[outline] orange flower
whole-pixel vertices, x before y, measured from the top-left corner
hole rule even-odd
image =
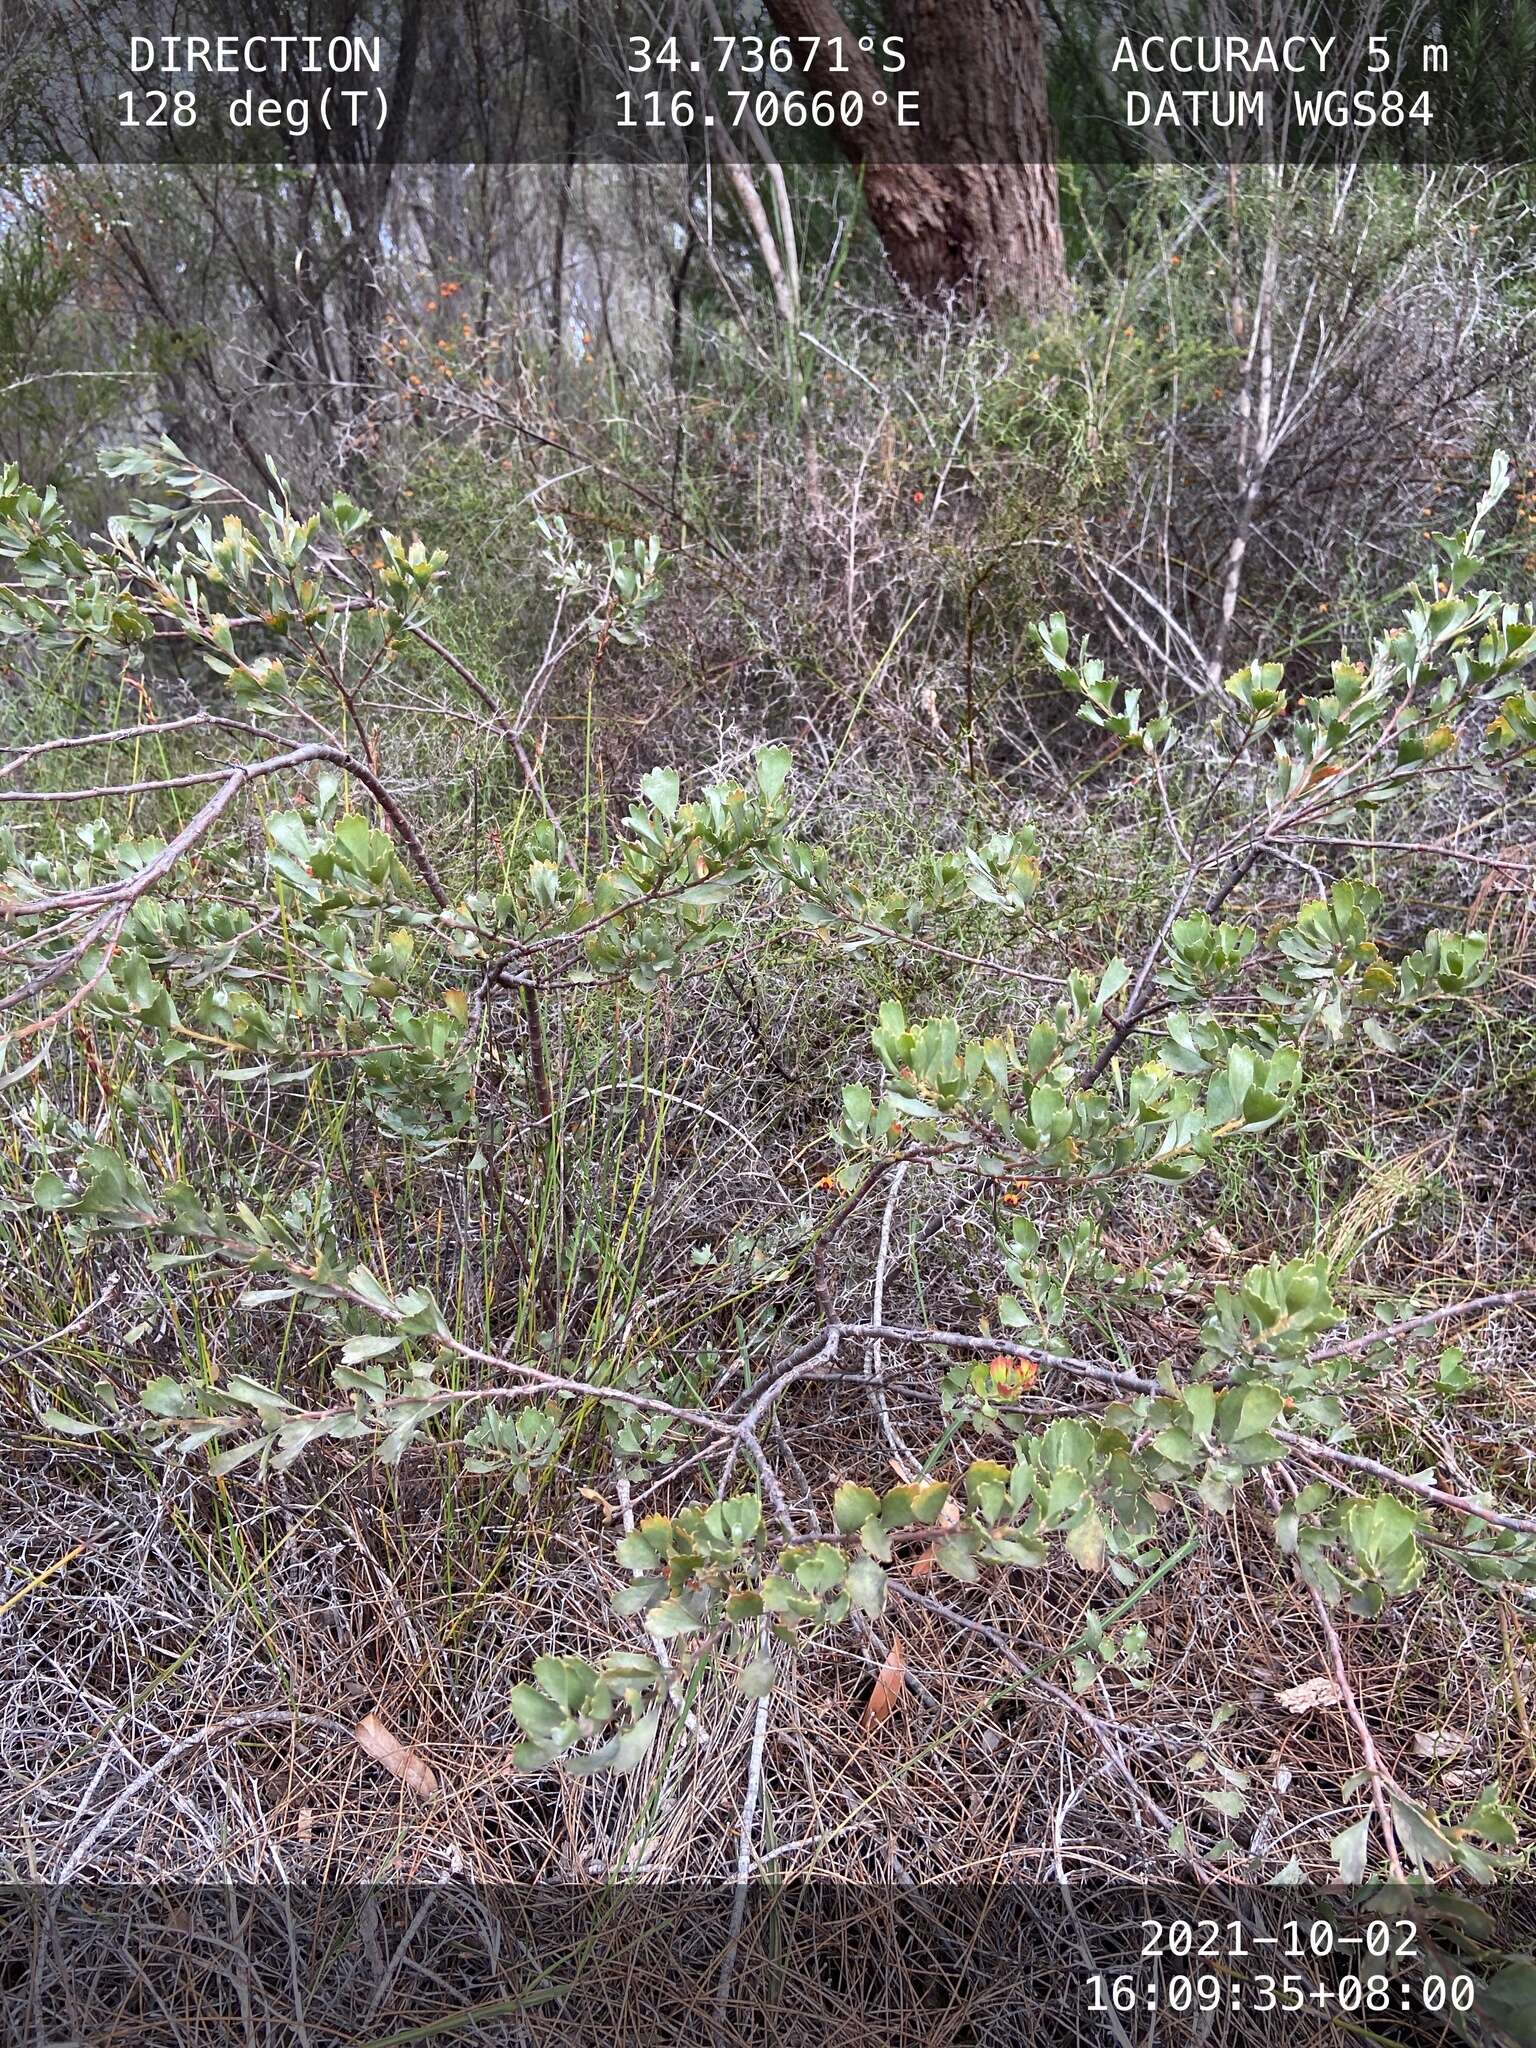
[[[1003,1193],[1001,1199],[1003,1204],[1009,1206],[1017,1206],[1020,1200],[1019,1194],[1010,1189]]]
[[[820,1177],[816,1184],[819,1189],[830,1190],[836,1187],[837,1183],[834,1175],[829,1173]]]
[[[459,292],[461,288],[460,283],[451,281],[440,284],[439,291],[440,296],[444,298],[451,297]]]
[[[1038,1367],[1033,1361],[1018,1359],[1005,1354],[996,1354],[987,1362],[987,1372],[992,1392],[1000,1398],[1012,1398],[1034,1384],[1038,1374]]]
[[[912,494],[912,502],[917,505],[921,505],[924,501],[924,492],[920,489],[915,489]]]

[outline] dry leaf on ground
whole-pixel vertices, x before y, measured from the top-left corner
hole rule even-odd
[[[435,1773],[419,1754],[400,1740],[376,1714],[369,1713],[357,1725],[355,1734],[358,1744],[371,1759],[377,1762],[424,1800],[434,1797],[438,1789]]]
[[[1315,1709],[1341,1705],[1343,1695],[1336,1681],[1330,1677],[1318,1676],[1275,1694],[1276,1703],[1290,1714],[1299,1715]]]
[[[1452,1727],[1415,1731],[1412,1747],[1419,1757],[1429,1759],[1447,1759],[1459,1755],[1469,1742],[1468,1730]]]
[[[876,1680],[862,1718],[862,1729],[869,1731],[882,1724],[900,1703],[904,1692],[906,1659],[902,1639],[893,1633],[888,1652]]]

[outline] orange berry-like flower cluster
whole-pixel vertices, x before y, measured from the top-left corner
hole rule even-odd
[[[999,1353],[990,1358],[987,1363],[987,1376],[991,1391],[995,1396],[1005,1399],[1013,1398],[1033,1385],[1038,1375],[1038,1367],[1033,1361]]]

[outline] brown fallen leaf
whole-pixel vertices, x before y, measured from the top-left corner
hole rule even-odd
[[[1275,1702],[1290,1714],[1300,1715],[1315,1709],[1338,1706],[1342,1701],[1342,1693],[1336,1681],[1330,1677],[1318,1676],[1275,1694]]]
[[[904,1693],[906,1659],[902,1639],[893,1632],[888,1652],[876,1679],[862,1717],[861,1726],[867,1732],[883,1724],[900,1703]]]
[[[1467,1745],[1470,1738],[1467,1730],[1449,1726],[1416,1731],[1413,1736],[1413,1749],[1418,1756],[1428,1759],[1444,1759],[1457,1757]]]
[[[436,1796],[438,1787],[434,1771],[416,1751],[402,1742],[376,1714],[370,1713],[356,1724],[355,1738],[366,1755],[380,1764],[421,1798],[430,1799]]]

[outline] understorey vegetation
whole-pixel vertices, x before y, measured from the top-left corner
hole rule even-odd
[[[582,166],[556,152],[512,167],[324,164],[28,171],[0,185],[0,1881],[50,1890],[0,1938],[0,2032],[123,2039],[184,1964],[253,2038],[288,2038],[293,1951],[335,1959],[337,2039],[513,2039],[498,2000],[556,1990],[517,2039],[814,2039],[762,2019],[802,1999],[853,2047],[1001,2037],[991,1992],[1067,2011],[1084,1929],[1153,1893],[1308,1921],[1340,1881],[1419,1916],[1424,1984],[1476,1977],[1475,2011],[1359,2017],[1375,2039],[1536,2042],[1523,1900],[1536,1840],[1536,349],[1530,175],[1471,166],[1091,164],[1030,178],[1039,291],[902,279],[900,212],[850,165]],[[1334,2042],[1339,2013],[1173,2015],[1169,2040]],[[1105,20],[1062,0],[1049,61],[1087,79]],[[967,1966],[976,1900],[1022,1917],[1005,1972]],[[178,1883],[193,1919],[142,1969],[138,1902]],[[247,1911],[277,1975],[243,1970],[221,1920]]]
[[[1116,1703],[1157,1689],[1159,1597],[1231,1528],[1257,1526],[1323,1650],[1288,1692],[1337,1711],[1358,1748],[1327,1823],[1287,1851],[1254,1828],[1255,1774],[1198,1749],[1199,1821],[1173,1816],[1133,1773],[1134,1808],[1175,1870],[1490,1878],[1525,1867],[1518,1786],[1490,1767],[1433,1790],[1384,1762],[1341,1641],[1431,1596],[1505,1614],[1536,1582],[1536,1498],[1472,1335],[1536,1304],[1518,1273],[1368,1279],[1367,1252],[1435,1198],[1445,1147],[1347,1228],[1320,1184],[1309,1229],[1287,1188],[1341,1117],[1369,1189],[1394,1160],[1383,1136],[1441,1094],[1532,1104],[1527,917],[1507,913],[1529,849],[1475,855],[1476,906],[1423,900],[1447,802],[1497,811],[1520,799],[1536,759],[1536,623],[1483,559],[1512,482],[1506,456],[1367,641],[1243,662],[1198,703],[1148,702],[1054,612],[1020,636],[1017,663],[1071,708],[1092,746],[1097,810],[969,798],[876,830],[791,734],[736,747],[714,776],[656,759],[623,791],[541,774],[542,739],[452,630],[453,557],[340,493],[317,505],[238,488],[164,441],[103,456],[120,504],[91,539],[58,493],[0,478],[0,592],[10,661],[68,728],[13,748],[1,772],[9,1130],[2,1199],[34,1291],[15,1385],[36,1440],[250,1501],[373,1464],[387,1474],[599,1518],[602,1603],[528,1653],[502,1700],[517,1778],[669,1770],[720,1686],[762,1703],[821,1684],[834,1643],[874,1673],[866,1733],[907,1693],[905,1637],[929,1622],[955,1628],[1102,1748]],[[686,573],[656,532],[592,542],[542,511],[524,529],[556,661],[646,660]],[[1054,1640],[1013,1636],[997,1617],[1037,1575],[1084,1591]],[[1133,915],[1095,910],[1095,866],[1138,847]],[[709,1051],[727,1013],[741,1037],[724,1071]]]

